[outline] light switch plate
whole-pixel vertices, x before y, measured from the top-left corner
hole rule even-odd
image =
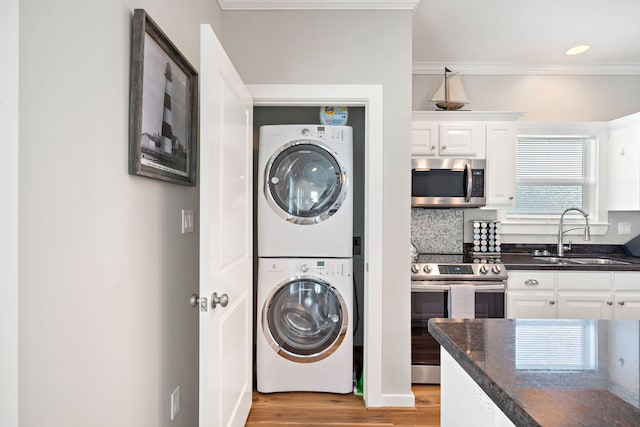
[[[631,233],[631,224],[627,222],[623,223],[618,223],[618,234],[621,235],[630,235]]]
[[[183,209],[182,212],[182,223],[181,230],[182,234],[191,233],[195,232],[194,231],[194,211],[192,210],[187,210]]]

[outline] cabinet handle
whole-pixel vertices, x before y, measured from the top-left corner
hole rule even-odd
[[[512,196],[511,196],[507,199],[512,200],[515,198]]]
[[[613,302],[609,301],[605,302],[608,303],[606,304],[610,306],[613,305]]]
[[[555,305],[555,301],[551,300],[553,301],[549,301],[550,306],[551,305]]]
[[[446,148],[446,146],[444,145],[440,147],[442,148],[440,149],[445,150]]]
[[[433,150],[437,149],[436,148],[436,145],[432,145],[431,148]]]
[[[624,304],[624,301],[620,301],[617,303],[621,306],[624,306],[625,302]]]
[[[528,279],[523,283],[527,286],[538,286],[539,284],[539,282],[535,279]]]

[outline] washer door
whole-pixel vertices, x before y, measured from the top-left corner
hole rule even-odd
[[[337,290],[328,283],[318,278],[308,277],[298,277],[286,281],[280,284],[274,289],[266,300],[263,309],[263,331],[267,340],[274,350],[284,358],[298,362],[313,362],[324,359],[330,355],[339,347],[347,332],[348,320],[346,304]]]
[[[345,200],[347,193],[347,174],[329,149],[315,142],[305,141],[295,141],[285,145],[272,156],[266,167],[264,192],[268,203],[278,215],[290,222],[303,225],[320,223],[336,213]]]

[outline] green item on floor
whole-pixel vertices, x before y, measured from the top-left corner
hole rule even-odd
[[[363,388],[364,374],[364,370],[362,370],[360,377],[357,381],[356,384],[355,395],[363,396]]]

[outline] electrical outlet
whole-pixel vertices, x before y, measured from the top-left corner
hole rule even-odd
[[[182,234],[191,233],[193,233],[194,229],[194,211],[192,210],[184,210],[183,208],[182,213],[182,225],[181,230]]]
[[[618,223],[618,234],[621,235],[630,235],[631,233],[631,224],[627,222],[625,223]]]
[[[181,403],[180,386],[177,386],[175,390],[171,393],[171,420],[174,420],[181,408]]]

